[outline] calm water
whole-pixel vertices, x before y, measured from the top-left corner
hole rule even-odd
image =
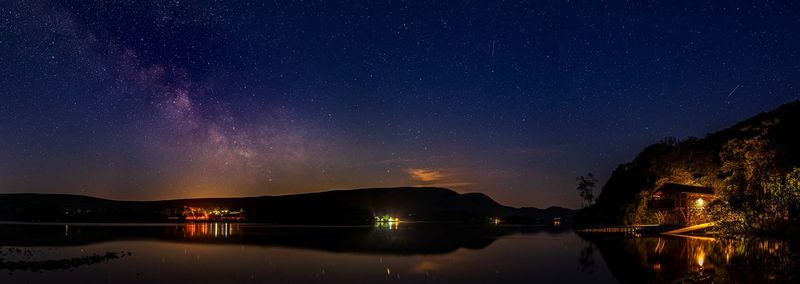
[[[694,281],[719,282],[778,282],[796,279],[796,244],[784,240],[748,239],[726,240],[682,238],[636,238],[620,236],[580,236],[571,231],[529,227],[495,226],[441,226],[429,224],[403,224],[387,227],[282,227],[240,224],[204,223],[180,225],[18,225],[8,224],[0,225],[0,283],[163,283],[372,283],[389,282],[422,283],[619,283]]]

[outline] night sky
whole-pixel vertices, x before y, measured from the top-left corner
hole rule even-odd
[[[482,191],[504,204],[515,206],[580,206],[575,177],[591,171],[603,182],[618,164],[630,160],[645,146],[670,136],[701,136],[800,97],[800,7],[790,1],[731,4],[726,1],[667,1],[660,3],[508,1],[364,1],[359,4],[328,1],[65,1],[0,0],[0,192],[76,193],[116,199],[145,199],[271,195],[349,188],[428,185],[447,187],[460,192]]]

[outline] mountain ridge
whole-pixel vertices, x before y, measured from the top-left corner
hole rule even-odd
[[[336,190],[286,195],[216,198],[195,198],[148,201],[129,201],[108,199],[83,195],[30,193],[0,193],[0,220],[9,221],[106,221],[114,222],[143,221],[162,221],[179,216],[185,207],[241,209],[246,213],[247,221],[283,224],[364,224],[374,222],[374,217],[388,215],[410,221],[455,222],[480,223],[492,218],[497,218],[515,223],[552,223],[553,213],[568,219],[573,211],[565,208],[557,211],[526,207],[517,208],[501,205],[484,193],[458,193],[449,189],[433,187],[395,187],[391,188],[363,188],[348,190]]]

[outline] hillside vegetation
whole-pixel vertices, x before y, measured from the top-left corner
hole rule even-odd
[[[671,137],[647,147],[632,161],[618,166],[602,189],[596,203],[576,213],[576,223],[580,225],[608,225],[657,223],[656,216],[647,210],[647,199],[651,192],[665,183],[674,183],[713,187],[718,199],[710,204],[709,212],[714,219],[723,225],[718,227],[728,231],[747,231],[780,232],[797,226],[800,198],[800,108],[800,102],[793,102],[738,123],[731,127],[708,135],[703,138],[690,138],[681,141]]]

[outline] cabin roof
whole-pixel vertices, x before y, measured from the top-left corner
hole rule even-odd
[[[713,195],[714,193],[713,188],[709,187],[697,186],[671,183],[667,183],[656,189],[653,193],[655,194],[660,192],[667,193],[689,193],[698,194]]]

